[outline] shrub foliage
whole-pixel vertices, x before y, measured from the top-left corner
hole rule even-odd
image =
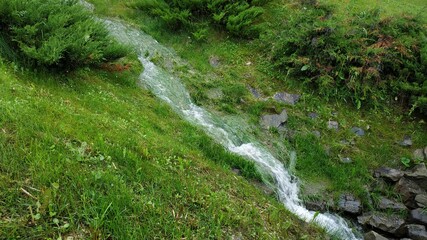
[[[273,65],[283,73],[293,75],[318,89],[319,93],[327,97],[337,97],[341,99],[351,100],[359,107],[363,104],[376,106],[389,99],[399,99],[411,105],[413,110],[417,108],[423,111],[427,111],[427,28],[415,18],[408,16],[397,16],[385,19],[381,18],[377,10],[363,13],[350,17],[348,21],[341,21],[335,18],[330,7],[318,5],[306,5],[299,16],[291,17],[280,33],[269,36],[268,42],[272,44],[270,55]]]
[[[172,29],[180,29],[184,28],[193,31],[193,35],[199,35],[204,29],[207,24],[212,24],[223,28],[233,35],[237,36],[250,38],[258,36],[260,28],[257,22],[258,17],[263,14],[264,10],[261,6],[266,0],[203,0],[140,0],[133,5],[138,9],[148,11],[153,15],[160,18]]]
[[[96,21],[86,9],[78,4],[76,0],[0,0],[0,33],[4,36],[3,43],[9,45],[2,48],[5,49],[11,49],[26,62],[34,66],[69,68],[73,68],[117,59],[127,54],[127,48],[118,44],[116,41],[111,38],[102,23]]]

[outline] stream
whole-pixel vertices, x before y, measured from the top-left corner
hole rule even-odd
[[[113,36],[121,42],[130,46],[135,50],[144,69],[139,78],[141,85],[147,88],[151,91],[158,97],[170,105],[172,109],[188,121],[204,130],[207,134],[230,151],[243,157],[255,163],[259,172],[264,175],[272,179],[272,183],[266,182],[267,185],[274,189],[279,200],[283,203],[286,208],[305,221],[308,222],[314,221],[328,232],[333,235],[341,239],[359,239],[348,226],[344,219],[334,214],[320,214],[306,209],[302,204],[298,196],[299,190],[298,182],[295,176],[292,176],[285,167],[282,162],[277,159],[264,147],[259,143],[255,137],[241,129],[240,125],[244,123],[243,119],[234,123],[228,122],[193,103],[189,94],[179,78],[151,61],[153,56],[159,57],[177,62],[183,62],[174,51],[160,44],[153,38],[147,34],[118,20],[101,19],[105,24]]]

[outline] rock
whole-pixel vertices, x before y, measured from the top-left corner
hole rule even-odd
[[[249,87],[249,91],[250,91],[254,98],[258,99],[261,98],[261,95],[255,88]]]
[[[425,159],[424,149],[416,149],[413,153],[413,159],[417,160],[421,160],[421,161]]]
[[[354,197],[353,195],[349,194],[344,194],[340,196],[340,198],[338,204],[339,209],[345,212],[353,214],[357,214],[361,212],[362,209],[361,202]]]
[[[422,208],[418,208],[413,210],[410,212],[410,218],[413,222],[420,223],[424,225],[427,225],[427,212],[423,211],[423,209]]]
[[[421,207],[427,207],[427,194],[418,194],[417,196],[416,194],[415,200],[418,206]]]
[[[427,146],[425,147],[423,153],[424,151],[425,158],[427,158]]]
[[[413,143],[412,142],[411,136],[408,136],[408,135],[404,137],[403,141],[399,142],[399,145],[402,146],[407,147],[412,146]]]
[[[379,201],[378,208],[383,210],[390,209],[399,211],[403,211],[407,210],[406,206],[402,203],[391,200],[384,197],[381,197]]]
[[[407,235],[414,240],[427,240],[427,234],[426,227],[422,225],[412,224],[406,225]]]
[[[262,127],[267,129],[271,127],[278,128],[284,124],[287,121],[288,117],[287,112],[288,111],[284,110],[279,114],[265,115],[261,117],[261,125]]]
[[[364,239],[367,240],[388,240],[388,239],[377,233],[373,231],[371,231],[369,232],[364,235]]]
[[[300,97],[300,95],[296,94],[292,94],[284,92],[277,92],[273,97],[273,99],[279,102],[281,102],[292,105],[295,105],[298,101]]]
[[[400,194],[405,205],[410,208],[416,208],[417,206],[416,202],[415,201],[415,196],[424,192],[416,183],[410,180],[403,177],[396,183],[395,187],[396,191]]]
[[[324,212],[326,210],[325,203],[321,201],[316,201],[308,200],[310,201],[305,201],[304,205],[305,205],[308,210],[320,212]]]
[[[410,179],[417,183],[424,191],[427,191],[427,169],[424,163],[420,163],[422,164],[418,164],[413,168],[409,171],[405,172],[405,176]]]
[[[312,134],[319,138],[321,137],[321,135],[320,131],[316,130],[311,132],[314,133]]]
[[[362,128],[358,127],[352,127],[351,130],[351,132],[357,135],[358,136],[364,136],[365,134],[365,132]]]
[[[328,121],[327,126],[328,130],[329,129],[337,130],[338,132],[339,127],[339,123],[336,121]]]
[[[319,115],[317,113],[313,112],[312,112],[308,114],[308,117],[312,119],[314,119],[318,118]]]
[[[382,167],[374,171],[374,176],[378,178],[379,177],[386,178],[384,179],[390,180],[394,182],[399,180],[404,174],[403,172],[399,170],[386,167]]]
[[[211,66],[215,68],[219,66],[220,66],[220,61],[219,57],[215,56],[210,56],[209,58],[209,62]]]
[[[206,94],[208,98],[214,100],[218,100],[223,98],[223,93],[221,89],[219,88],[212,88],[214,89],[209,89]]]
[[[343,163],[352,163],[353,162],[351,158],[347,157],[340,157],[340,161]]]
[[[385,232],[397,235],[401,235],[402,233],[403,228],[402,228],[405,222],[405,220],[399,216],[395,215],[388,215],[381,213],[370,213],[357,217],[359,223],[366,226],[370,226],[381,230]]]

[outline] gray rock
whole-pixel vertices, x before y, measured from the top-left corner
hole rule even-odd
[[[319,138],[321,137],[321,135],[320,131],[316,130],[311,132],[314,133],[312,134]]]
[[[427,146],[425,147],[423,153],[424,151],[425,158],[427,158]]]
[[[340,161],[343,163],[347,163],[345,164],[349,163],[352,163],[353,162],[351,158],[347,157],[340,157]]]
[[[388,239],[377,233],[373,231],[371,231],[369,232],[364,235],[364,239],[367,240],[388,240]]]
[[[427,207],[427,194],[418,194],[417,196],[416,194],[415,200],[418,206],[421,207]]]
[[[219,57],[215,56],[210,56],[209,58],[209,62],[211,66],[215,68],[219,66],[220,66],[220,61]]]
[[[258,99],[261,98],[261,94],[259,93],[257,89],[250,87],[249,86],[249,91],[250,91],[254,98]]]
[[[427,169],[424,163],[423,163],[416,165],[414,168],[409,171],[405,172],[406,177],[412,180],[418,184],[424,191],[427,191]]]
[[[362,206],[360,200],[357,200],[353,195],[349,194],[344,194],[340,196],[340,198],[338,204],[339,209],[345,212],[353,214],[357,214],[361,212],[362,208]]]
[[[312,119],[314,119],[318,118],[319,114],[318,116],[318,113],[312,112],[308,114],[308,117]]]
[[[386,178],[384,179],[390,180],[394,182],[399,180],[404,174],[403,172],[399,170],[386,167],[382,167],[374,171],[374,176],[378,178],[379,177]]]
[[[214,89],[209,89],[206,94],[208,98],[214,100],[218,100],[223,98],[223,93],[221,89],[219,88],[212,88]]]
[[[292,94],[284,92],[277,92],[273,97],[273,99],[279,102],[281,102],[292,105],[295,105],[298,101],[300,97],[300,95],[296,94]]]
[[[325,203],[322,201],[316,201],[308,200],[310,201],[305,201],[304,204],[307,209],[312,211],[323,212],[326,210]]]
[[[427,234],[426,227],[422,225],[412,224],[406,225],[407,235],[414,240],[427,240]]]
[[[365,132],[362,128],[358,127],[352,127],[351,130],[351,132],[357,135],[358,136],[364,136],[365,134]]]
[[[421,161],[425,159],[424,149],[416,149],[413,153],[413,159],[417,160],[421,160]]]
[[[370,213],[357,217],[359,223],[366,226],[370,226],[381,230],[385,232],[398,235],[402,234],[403,226],[405,222],[405,220],[401,217],[397,215],[389,215],[382,213]]]
[[[400,194],[405,205],[410,208],[416,208],[417,206],[416,202],[415,201],[415,197],[416,195],[424,193],[424,191],[414,182],[410,180],[403,177],[396,183],[395,188],[395,190]]]
[[[413,143],[412,142],[411,136],[408,136],[408,135],[404,137],[403,141],[399,142],[399,145],[402,146],[407,147],[412,146]]]
[[[330,129],[337,130],[338,132],[339,127],[339,123],[336,121],[331,121],[331,120],[327,122],[327,128]]]
[[[422,208],[418,208],[413,210],[410,212],[410,219],[415,222],[418,223],[420,223],[424,225],[427,225],[427,212],[423,211],[423,209]]]
[[[382,197],[381,197],[379,201],[378,208],[383,210],[390,209],[394,210],[401,211],[407,210],[406,206],[402,203],[398,202]]]
[[[261,117],[260,123],[263,128],[267,129],[271,127],[276,128],[278,128],[284,124],[288,120],[288,116],[286,110],[284,110],[279,114],[265,115]]]

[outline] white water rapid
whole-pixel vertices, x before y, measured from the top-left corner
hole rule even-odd
[[[140,77],[141,84],[145,86],[161,99],[168,103],[174,110],[190,122],[201,127],[213,138],[229,150],[254,162],[258,168],[260,172],[269,176],[273,179],[274,187],[280,201],[284,204],[287,209],[294,213],[302,219],[308,222],[312,221],[316,222],[332,234],[342,239],[358,239],[343,219],[335,215],[329,214],[318,214],[305,208],[298,197],[299,188],[295,177],[291,176],[282,163],[277,159],[265,148],[254,139],[246,134],[241,132],[238,128],[225,123],[221,118],[210,113],[204,109],[194,104],[185,88],[179,79],[172,74],[160,67],[155,65],[150,59],[154,56],[158,56],[169,61],[180,62],[180,58],[171,50],[163,46],[150,36],[117,20],[103,20],[105,24],[113,36],[123,43],[133,47],[139,56],[139,59],[144,66],[144,70]]]

